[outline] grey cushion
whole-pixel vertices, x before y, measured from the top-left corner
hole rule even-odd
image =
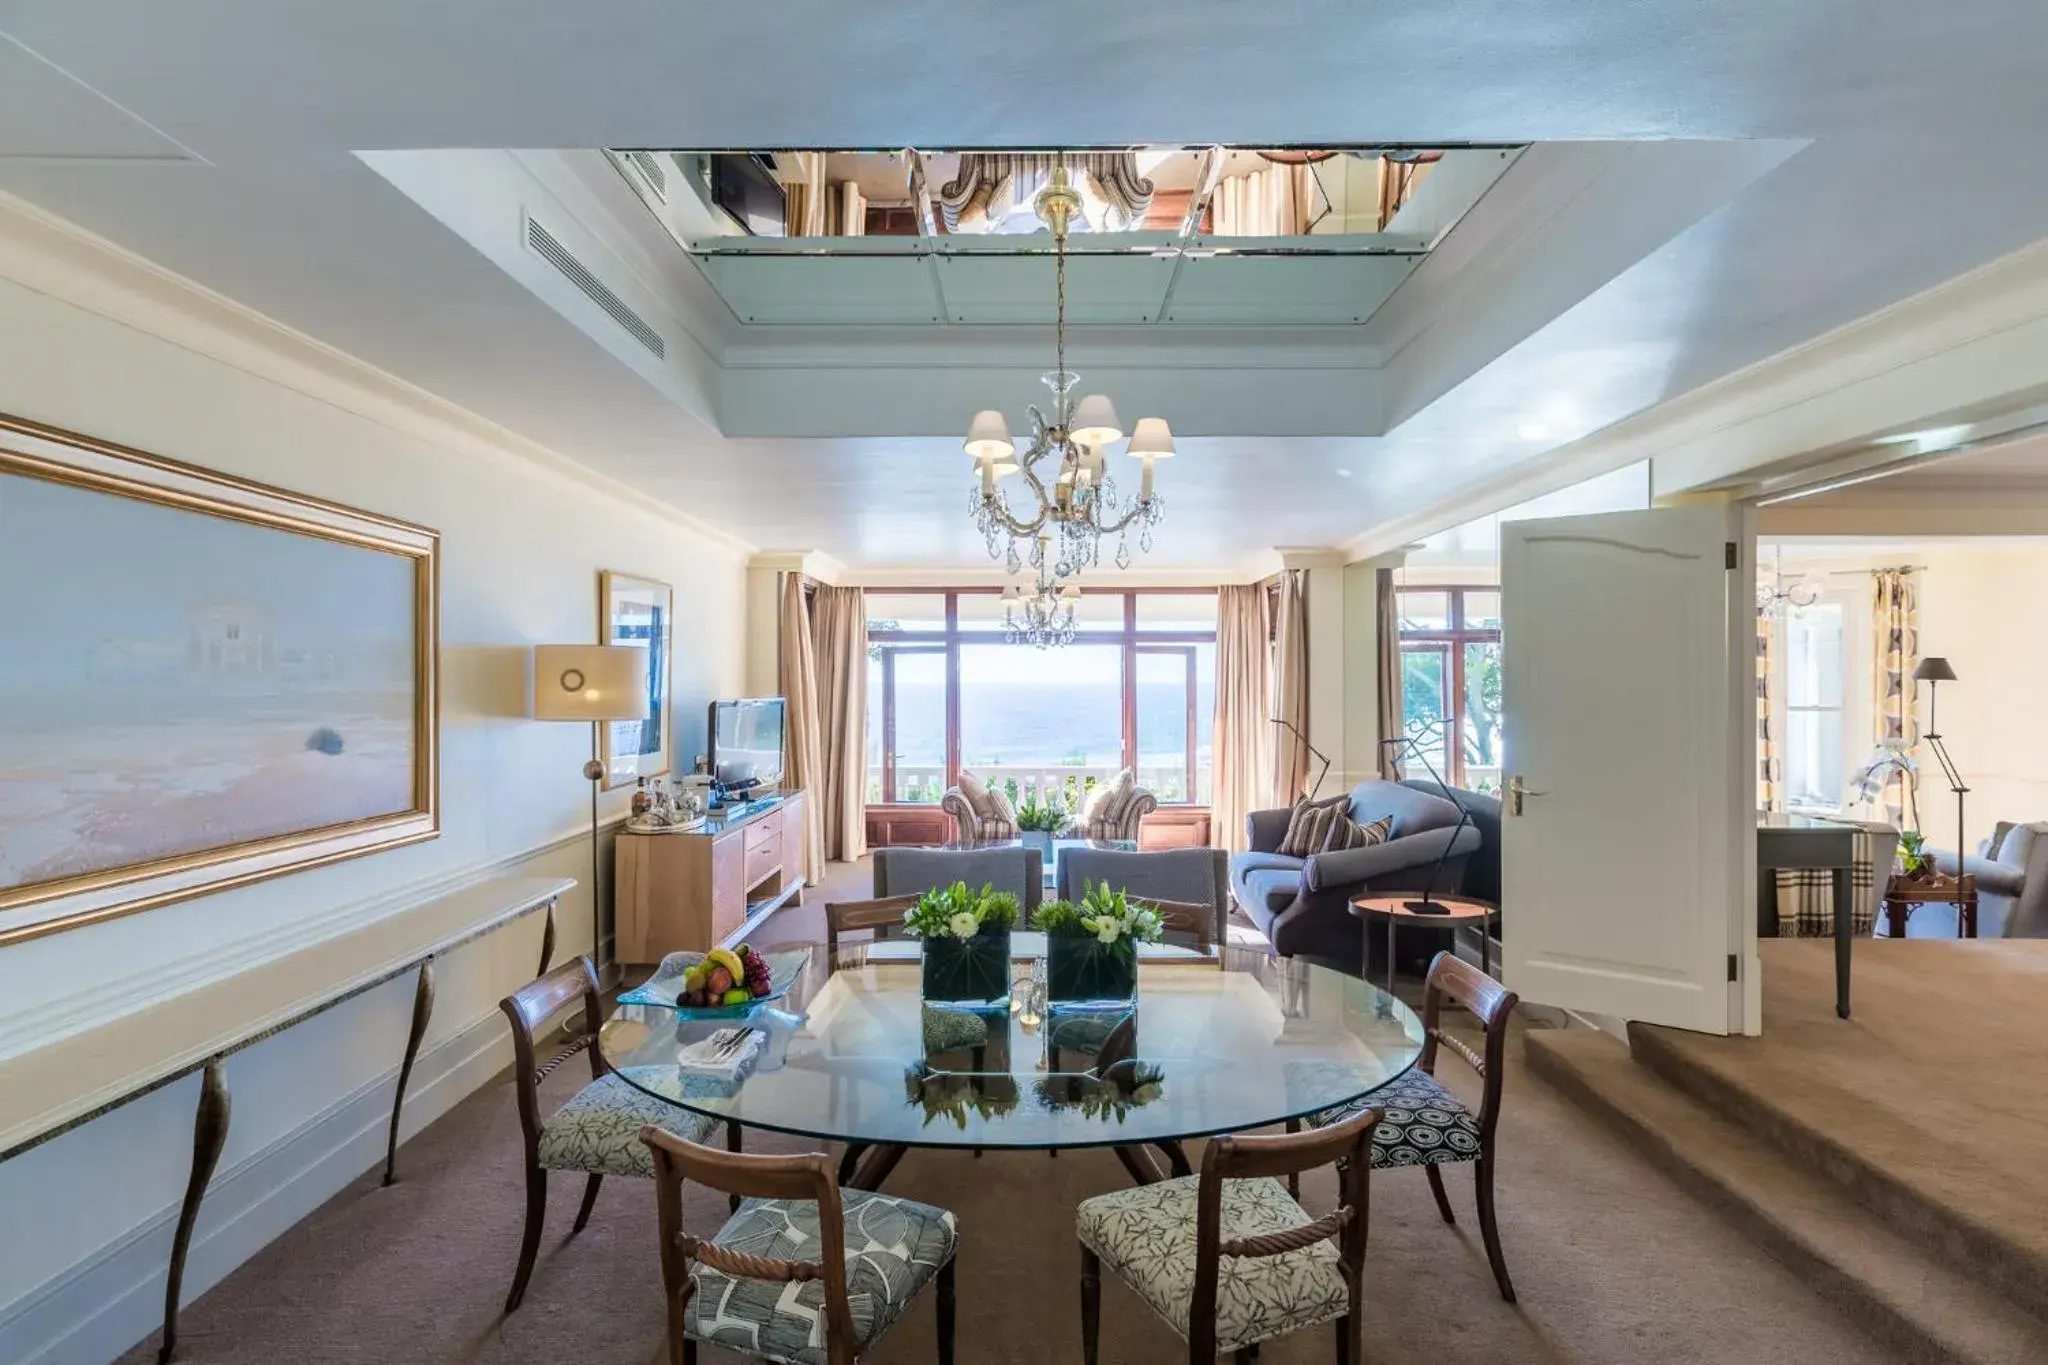
[[[848,1294],[857,1352],[863,1354],[955,1253],[955,1216],[946,1210],[885,1195],[842,1190]],[[824,1281],[775,1282],[734,1277],[698,1264],[691,1266],[697,1292],[691,1297],[684,1328],[686,1337],[730,1347],[748,1355],[792,1365],[827,1365]],[[823,1263],[823,1249],[816,1202],[747,1199],[713,1239],[713,1244],[760,1257]]]
[[[1459,808],[1445,797],[1398,783],[1374,779],[1359,783],[1351,792],[1352,818],[1363,824],[1388,816],[1393,820],[1392,837],[1397,839],[1428,830],[1457,824],[1460,818]]]
[[[1241,871],[1238,878],[1238,892],[1240,901],[1248,911],[1256,908],[1270,915],[1281,913],[1294,903],[1301,891],[1303,874],[1299,868],[1256,868]]]
[[[1073,848],[1062,851],[1057,864],[1057,896],[1067,900],[1078,900],[1089,883],[1104,883],[1136,896],[1213,907],[1215,931],[1208,941],[1217,942],[1227,917],[1229,886],[1227,855],[1221,849],[1189,848],[1136,852],[1132,851]]]

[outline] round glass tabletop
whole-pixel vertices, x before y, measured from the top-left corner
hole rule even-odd
[[[1424,1029],[1413,1011],[1377,986],[1322,967],[1235,947],[1199,961],[1169,949],[1140,957],[1137,1001],[992,1011],[925,1003],[914,942],[796,950],[789,994],[741,1020],[690,1019],[663,1005],[621,1004],[598,1038],[602,1056],[626,1083],[682,1108],[747,1126],[851,1144],[1034,1149],[1156,1143],[1270,1126],[1362,1098],[1401,1075],[1420,1055]],[[739,1079],[685,1068],[682,1051],[739,1022],[765,1034],[756,1067]],[[1015,998],[1028,1002],[1034,963],[1014,962]]]

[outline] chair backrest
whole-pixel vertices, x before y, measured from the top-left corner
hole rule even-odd
[[[640,1138],[651,1150],[657,1196],[661,1265],[673,1323],[680,1322],[696,1283],[688,1273],[692,1262],[734,1277],[786,1283],[817,1280],[824,1283],[827,1356],[832,1365],[852,1365],[856,1339],[848,1300],[843,1206],[831,1162],[825,1154],[755,1155],[711,1149],[651,1125],[641,1128]],[[730,1196],[816,1202],[823,1262],[799,1261],[761,1256],[718,1245],[685,1231],[682,1220],[683,1186],[690,1180]]]
[[[1152,909],[1160,918],[1163,930],[1162,941],[1196,950],[1206,955],[1217,953],[1220,936],[1214,931],[1217,919],[1212,905],[1170,901],[1140,896],[1126,896],[1130,903]]]
[[[918,900],[919,896],[903,895],[879,899],[826,903],[825,910],[828,956],[836,959],[841,933],[871,930],[876,940],[904,936],[903,916]]]
[[[1204,1153],[1197,1193],[1195,1277],[1188,1329],[1191,1359],[1209,1361],[1216,1357],[1216,1301],[1221,1256],[1262,1258],[1298,1250],[1330,1238],[1339,1239],[1340,1261],[1355,1307],[1365,1251],[1372,1132],[1383,1116],[1380,1110],[1368,1109],[1339,1124],[1285,1135],[1227,1136],[1211,1139]],[[1227,1179],[1286,1178],[1333,1163],[1339,1164],[1339,1202],[1329,1213],[1291,1230],[1224,1240],[1221,1235],[1222,1183]]]
[[[960,881],[976,889],[985,884],[1016,895],[1025,918],[1039,905],[1043,895],[1042,863],[1038,847],[1020,845],[964,850],[899,847],[877,848],[871,856],[876,899],[915,895]]]
[[[1506,1037],[1510,1017],[1518,1002],[1518,995],[1449,951],[1442,951],[1433,960],[1425,983],[1424,1044],[1418,1065],[1433,1075],[1440,1046],[1449,1050],[1473,1068],[1483,1079],[1483,1095],[1478,1117],[1483,1140],[1490,1141],[1496,1124],[1504,1072]],[[1485,1029],[1484,1054],[1480,1054],[1441,1029],[1442,1004],[1447,998],[1465,1007]]]
[[[1220,943],[1227,920],[1229,888],[1228,855],[1223,849],[1197,848],[1139,851],[1070,847],[1061,851],[1058,861],[1056,894],[1062,899],[1078,901],[1089,884],[1104,883],[1145,901],[1208,906],[1211,918],[1203,942]]]
[[[529,1155],[536,1150],[542,1126],[538,1108],[538,1086],[546,1072],[577,1050],[588,1051],[593,1080],[604,1076],[606,1068],[591,1025],[601,1019],[601,999],[592,959],[584,956],[561,965],[503,998],[499,1005],[510,1021],[515,1053],[515,1082],[517,1106]],[[544,1070],[536,1065],[535,1031],[580,995],[584,1011],[579,1034]]]

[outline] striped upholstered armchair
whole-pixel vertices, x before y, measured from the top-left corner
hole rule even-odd
[[[1014,839],[1021,833],[1015,810],[1001,788],[983,784],[973,773],[962,769],[959,785],[948,789],[941,798],[941,809],[954,817],[960,841]]]
[[[1158,808],[1155,794],[1135,785],[1133,770],[1126,768],[1110,781],[1094,786],[1066,831],[1067,837],[1102,840],[1136,840],[1143,817]]]

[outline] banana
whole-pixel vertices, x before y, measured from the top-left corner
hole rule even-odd
[[[705,961],[723,966],[731,973],[736,981],[744,975],[744,965],[736,955],[724,948],[713,948],[706,954]]]

